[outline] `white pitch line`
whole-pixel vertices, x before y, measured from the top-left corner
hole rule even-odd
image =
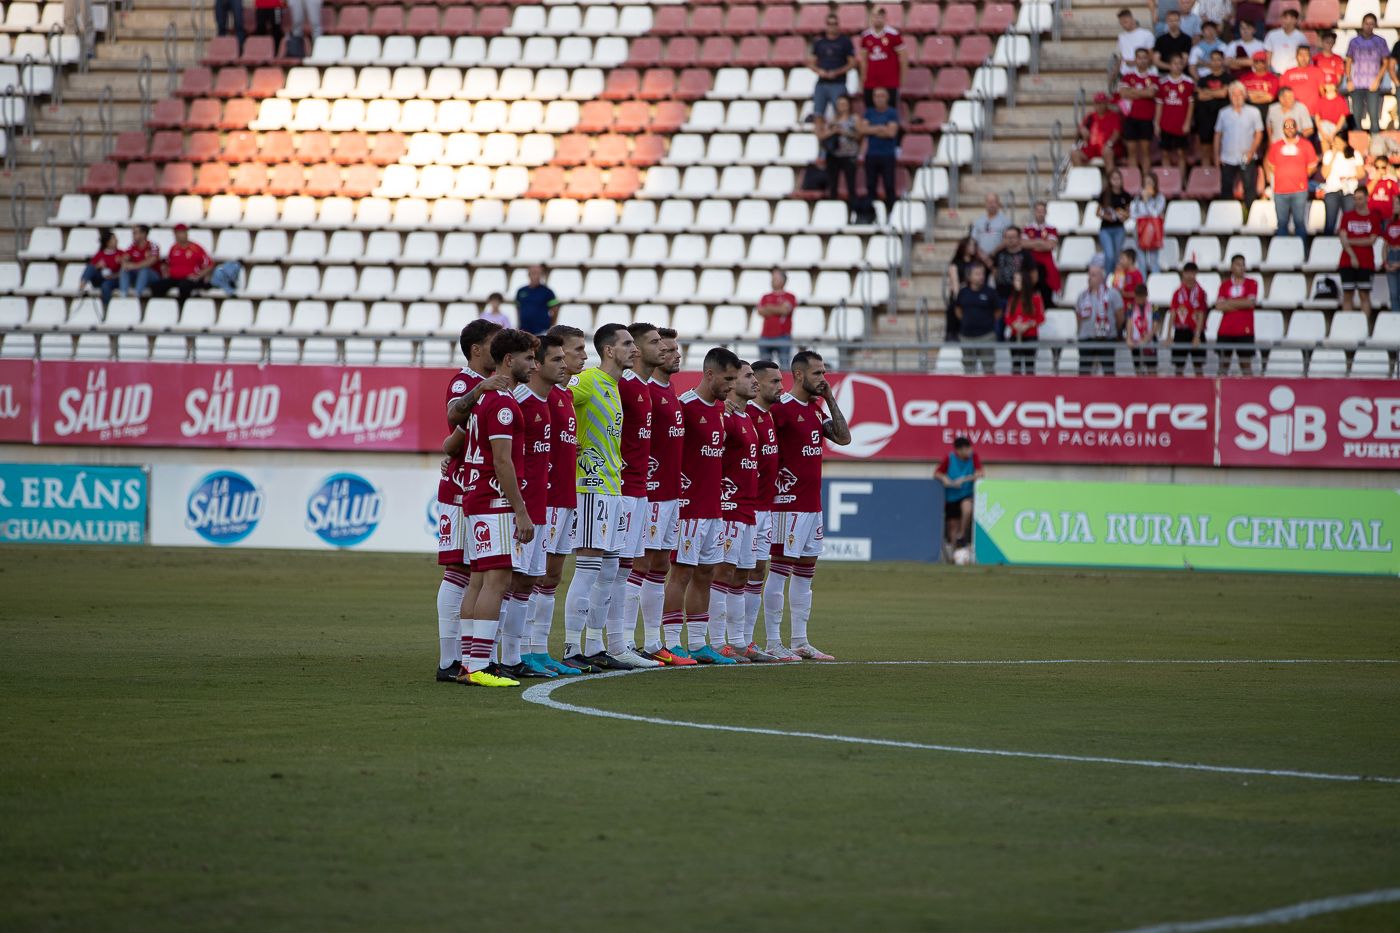
[[[659,673],[655,671],[631,670],[562,678],[531,686],[522,693],[522,700],[556,710],[609,719],[710,731],[809,739],[850,744],[995,757],[1111,765],[1267,777],[1291,778],[1334,782],[1400,784],[1400,777],[1344,774],[1287,769],[1252,768],[1198,763],[1050,753],[914,742],[832,734],[685,721],[618,712],[555,700],[552,694],[568,685],[611,678]],[[942,662],[825,662],[829,664],[936,664]],[[1213,661],[1162,660],[1148,663],[1171,664],[1209,664],[1222,662]],[[786,665],[744,665],[734,669],[783,669]],[[1392,663],[1387,661],[1338,662],[1310,659],[1307,663]],[[1059,660],[1047,663],[1107,663],[1099,660]],[[1273,664],[1281,662],[1240,660],[1233,663]],[[698,668],[681,668],[693,672]]]
[[[1253,914],[1228,916],[1196,921],[1166,923],[1136,928],[1122,933],[1195,933],[1292,923],[1319,915],[1350,910],[1373,905],[1400,902],[1400,888],[1388,888],[1362,893],[1336,896],[1302,902]]]

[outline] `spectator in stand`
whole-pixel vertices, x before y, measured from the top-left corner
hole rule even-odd
[[[527,271],[527,284],[518,288],[515,299],[520,329],[536,336],[542,336],[556,323],[559,301],[555,293],[543,281],[543,267],[537,264],[529,267]]]
[[[214,9],[217,36],[235,35],[240,53],[246,41],[246,27],[242,0],[215,0]]]
[[[1194,113],[1197,147],[1202,164],[1208,166],[1219,166],[1218,156],[1214,145],[1218,115],[1227,104],[1228,88],[1234,79],[1225,68],[1224,55],[1219,49],[1210,54],[1208,68],[1197,84]]]
[[[1012,374],[1034,375],[1036,350],[1033,346],[1023,346],[1028,343],[1033,344],[1038,340],[1038,328],[1045,322],[1045,306],[1037,284],[1039,265],[1032,264],[1024,272],[1018,271],[1014,276],[1012,289],[1006,304],[1005,319],[1007,338],[1012,344],[1011,351]]]
[[[1390,301],[1389,307],[1393,311],[1400,310],[1400,195],[1392,202],[1392,217],[1383,225],[1381,236],[1385,243],[1383,269],[1387,283]]]
[[[993,285],[1003,302],[1012,294],[1015,278],[1034,262],[1030,252],[1023,247],[1020,227],[1010,226],[1005,232],[1002,246],[992,256]]]
[[[1159,190],[1159,182],[1155,173],[1149,173],[1143,180],[1142,188],[1130,204],[1130,218],[1134,221],[1137,249],[1142,251],[1143,266],[1149,275],[1160,272],[1160,254],[1164,241],[1164,223],[1166,200]]]
[[[1292,89],[1297,100],[1313,115],[1321,94],[1324,76],[1322,70],[1312,63],[1311,47],[1304,45],[1298,48],[1295,54],[1295,64],[1280,75],[1280,94],[1284,88]]]
[[[848,203],[856,198],[856,165],[860,152],[860,138],[859,121],[852,111],[851,97],[844,95],[836,98],[834,117],[830,120],[820,119],[816,122],[816,133],[825,155],[827,178],[827,197],[833,200],[839,199],[839,187],[841,179],[845,178]]]
[[[1223,314],[1216,340],[1218,344],[1248,345],[1248,349],[1231,350],[1227,349],[1219,350],[1221,375],[1228,373],[1232,356],[1238,355],[1241,370],[1244,375],[1252,375],[1254,332],[1254,310],[1258,297],[1258,283],[1246,276],[1246,263],[1243,256],[1237,254],[1231,257],[1230,274],[1221,284],[1214,308]]]
[[[953,452],[940,463],[935,472],[935,477],[945,488],[945,539],[943,553],[950,559],[955,549],[968,547],[973,514],[975,482],[985,475],[982,466],[969,438],[959,435],[954,441]]]
[[[1277,100],[1279,87],[1279,77],[1268,70],[1268,52],[1261,51],[1254,53],[1252,70],[1239,79],[1246,90],[1248,102],[1257,109],[1261,119],[1267,118],[1268,108]]]
[[[1180,13],[1173,11],[1167,14],[1165,31],[1161,32],[1155,40],[1153,48],[1153,63],[1158,70],[1167,70],[1172,59],[1179,55],[1184,58],[1190,55],[1193,38],[1182,31]]]
[[[898,107],[900,90],[907,66],[907,48],[900,33],[886,24],[886,12],[882,6],[872,8],[870,26],[859,38],[859,61],[865,105],[868,109],[875,103],[874,90],[887,89],[889,106]]]
[[[1339,90],[1342,86],[1347,72],[1347,63],[1345,58],[1334,53],[1337,36],[1333,29],[1322,30],[1318,35],[1318,40],[1320,49],[1312,58],[1313,63],[1323,72],[1324,82],[1329,78]]]
[[[1137,254],[1134,248],[1126,248],[1121,251],[1118,263],[1109,280],[1110,286],[1119,292],[1125,306],[1130,303],[1138,285],[1145,284],[1145,278],[1137,263]]]
[[[165,263],[164,276],[151,284],[151,293],[156,296],[163,296],[172,288],[177,290],[181,301],[187,299],[195,291],[208,288],[215,268],[213,261],[203,247],[189,239],[188,228],[185,224],[177,224],[174,228],[174,243],[169,249]]]
[[[1328,78],[1324,78],[1321,94],[1310,110],[1313,117],[1320,148],[1326,151],[1331,149],[1334,137],[1340,135],[1344,136],[1350,111],[1346,98],[1338,94],[1336,84]]]
[[[1182,375],[1188,358],[1192,363],[1198,376],[1203,375],[1205,359],[1204,338],[1206,318],[1209,303],[1203,288],[1197,282],[1197,264],[1188,261],[1181,269],[1181,284],[1173,294],[1170,307],[1172,326],[1164,342],[1173,346],[1172,361],[1178,375]]]
[[[897,195],[895,188],[898,141],[900,126],[899,116],[890,99],[890,91],[884,87],[875,87],[872,94],[872,101],[858,120],[859,134],[866,139],[865,158],[866,193],[873,201],[877,196],[877,188],[883,188],[883,199],[888,212],[892,212]]]
[[[837,14],[834,9],[826,17],[825,34],[814,40],[807,60],[808,66],[818,75],[813,98],[813,116],[825,118],[829,108],[835,108],[839,115],[838,100],[847,97],[847,74],[858,66],[854,45],[851,38],[841,33]]]
[[[1002,244],[1006,229],[1011,226],[1011,218],[1002,211],[1002,206],[998,195],[990,192],[985,199],[985,215],[972,223],[971,235],[976,242],[981,260],[985,265],[990,266],[991,256]]]
[[[964,369],[967,374],[974,374],[980,370],[991,375],[995,367],[995,344],[1000,327],[1002,301],[993,287],[986,281],[986,268],[979,263],[969,267],[969,278],[955,299],[955,315],[958,317]]]
[[[1167,31],[1170,14],[1175,11],[1179,18],[1180,30],[1193,41],[1199,38],[1203,32],[1203,21],[1194,8],[1194,4],[1189,0],[1183,0],[1180,9],[1174,11],[1168,10],[1164,14],[1168,19],[1157,22],[1154,26],[1154,33],[1159,36]]]
[[[1232,0],[1198,0],[1194,5],[1194,12],[1198,14],[1204,23],[1208,21],[1216,23],[1220,32],[1224,33],[1235,20],[1234,11]]]
[[[282,25],[283,0],[255,0],[255,34],[272,36],[274,48],[280,48],[283,34]]]
[[[1376,215],[1382,223],[1391,217],[1393,200],[1396,193],[1400,193],[1400,184],[1397,184],[1396,177],[1387,157],[1382,156],[1375,159],[1368,177],[1367,186],[1368,201],[1371,213]]]
[[[1283,121],[1282,136],[1270,145],[1265,162],[1267,172],[1272,179],[1277,225],[1276,237],[1288,235],[1291,221],[1292,234],[1303,239],[1305,252],[1308,243],[1307,226],[1309,179],[1318,166],[1319,161],[1315,150],[1308,140],[1299,135],[1297,122],[1292,116]]]
[[[1184,177],[1187,167],[1187,154],[1193,117],[1195,85],[1185,73],[1186,55],[1176,54],[1169,61],[1169,73],[1157,79],[1156,104],[1154,127],[1162,151],[1164,164],[1177,167]],[[1144,179],[1150,176],[1149,172],[1143,175]]]
[[[148,291],[159,278],[160,248],[149,240],[149,228],[144,225],[134,225],[133,230],[133,242],[123,255],[119,280],[122,297],[140,296]]]
[[[1040,268],[1040,273],[1037,277],[1038,290],[1045,304],[1050,305],[1054,294],[1060,291],[1061,279],[1057,264],[1056,256],[1059,245],[1059,233],[1056,228],[1047,224],[1048,206],[1045,201],[1037,201],[1033,208],[1033,222],[1022,228],[1022,235],[1025,245]]]
[[[1092,264],[1088,271],[1088,286],[1076,301],[1075,312],[1078,319],[1079,375],[1092,375],[1097,363],[1105,374],[1113,374],[1115,370],[1115,346],[1124,323],[1124,306],[1121,294],[1107,285],[1103,268]]]
[[[1363,116],[1367,118],[1367,128],[1373,136],[1373,151],[1382,151],[1374,148],[1379,143],[1380,117],[1382,100],[1381,83],[1389,69],[1389,47],[1384,38],[1376,35],[1377,16],[1368,13],[1363,17],[1361,32],[1351,39],[1346,51],[1347,77],[1356,129],[1360,130]]]
[[[1158,84],[1158,78],[1151,66],[1149,49],[1143,48],[1137,50],[1134,68],[1121,76],[1118,92],[1119,97],[1129,103],[1124,124],[1123,137],[1126,142],[1128,164],[1135,167],[1145,176],[1151,169],[1150,150],[1155,131],[1154,122],[1157,111],[1156,99]]]
[[[495,324],[504,329],[514,327],[514,323],[508,315],[502,309],[504,298],[500,292],[493,292],[488,296],[486,306],[480,314],[480,318]]]
[[[1308,110],[1302,103],[1297,101],[1292,87],[1280,87],[1278,101],[1270,105],[1265,119],[1269,143],[1277,141],[1284,136],[1284,123],[1289,120],[1294,121],[1299,135],[1305,138],[1315,134],[1315,127]]]
[[[1098,238],[1103,257],[1104,270],[1113,270],[1117,265],[1125,236],[1124,223],[1129,219],[1131,198],[1124,189],[1121,171],[1115,170],[1108,173],[1108,183],[1101,193],[1097,209],[1100,225]]]
[[[1266,4],[1261,0],[1235,0],[1235,21],[1238,27],[1242,27],[1246,22],[1255,30],[1261,30],[1265,24],[1266,14]]]
[[[1156,38],[1152,31],[1139,26],[1131,10],[1124,8],[1119,11],[1117,15],[1121,30],[1117,38],[1117,53],[1120,64],[1120,72],[1125,74],[1135,68],[1137,49],[1148,50],[1150,63],[1150,52],[1154,47]]]
[[[1122,112],[1116,108],[1109,106],[1110,98],[1106,93],[1099,92],[1094,95],[1093,101],[1094,107],[1081,120],[1078,132],[1079,146],[1071,151],[1071,162],[1077,166],[1085,166],[1097,158],[1102,158],[1105,170],[1111,172],[1115,168],[1117,151],[1122,141]]]
[[[1309,46],[1305,33],[1298,29],[1299,15],[1295,9],[1285,8],[1281,15],[1281,26],[1268,31],[1264,38],[1264,47],[1270,54],[1270,67],[1275,73],[1282,74],[1297,64],[1297,49]]]
[[[1355,196],[1353,209],[1341,215],[1338,232],[1343,252],[1339,264],[1342,288],[1342,310],[1352,311],[1352,294],[1358,294],[1361,309],[1370,317],[1372,307],[1370,297],[1374,272],[1374,244],[1382,229],[1382,221],[1371,211],[1368,199]]]
[[[1233,199],[1236,183],[1242,184],[1244,209],[1246,218],[1256,196],[1257,162],[1263,137],[1263,123],[1257,108],[1245,106],[1245,87],[1239,81],[1230,85],[1228,95],[1229,103],[1217,116],[1215,140],[1215,163],[1221,167],[1221,199]]]
[[[1139,284],[1134,290],[1132,299],[1126,312],[1125,340],[1131,351],[1135,375],[1148,375],[1156,358],[1156,350],[1152,345],[1155,338],[1155,318],[1154,311],[1148,300],[1148,290],[1146,284]]]
[[[1231,44],[1233,51],[1226,62],[1237,78],[1241,78],[1253,70],[1254,55],[1265,51],[1262,41],[1256,38],[1254,24],[1247,21],[1238,23],[1238,36]]]
[[[287,0],[287,5],[291,15],[290,37],[299,40],[308,32],[313,42],[322,35],[322,0]]]
[[[1351,148],[1344,133],[1339,133],[1332,138],[1332,146],[1323,154],[1321,172],[1323,179],[1321,190],[1325,207],[1324,236],[1336,235],[1338,218],[1343,213],[1352,209],[1353,197],[1360,181],[1365,179],[1364,159]]]
[[[970,271],[974,265],[981,266],[985,275],[987,268],[979,254],[979,248],[974,238],[970,234],[958,242],[945,274],[945,341],[958,342],[960,330],[960,319],[955,312],[956,299],[965,284],[970,282]]]
[[[1218,38],[1218,24],[1213,21],[1208,21],[1203,24],[1203,34],[1201,40],[1192,47],[1188,55],[1188,62],[1187,73],[1193,80],[1198,81],[1209,71],[1211,53],[1220,50],[1223,56],[1226,49],[1225,43]]]
[[[119,248],[116,234],[111,229],[100,229],[99,234],[99,248],[85,267],[81,276],[84,289],[88,286],[100,289],[102,304],[105,309],[118,285],[124,254]]]
[[[761,358],[774,360],[782,365],[792,357],[792,319],[796,306],[796,297],[786,289],[787,281],[786,273],[780,269],[773,269],[771,275],[772,290],[760,298],[756,310],[763,323],[759,343],[759,354]]]

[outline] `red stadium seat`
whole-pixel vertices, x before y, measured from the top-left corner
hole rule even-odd
[[[1336,26],[1340,17],[1340,8],[1339,0],[1309,0],[1301,23],[1302,27],[1309,29],[1330,29]]]
[[[585,200],[600,197],[603,187],[603,179],[601,171],[597,168],[590,166],[584,166],[573,170],[569,174],[567,183],[562,192],[563,197],[575,200]]]
[[[368,33],[370,29],[370,12],[367,6],[350,6],[341,9],[336,22],[334,33],[348,36]]]
[[[1152,170],[1158,181],[1160,193],[1170,201],[1179,198],[1182,194],[1182,179],[1180,170],[1173,167],[1157,167]]]
[[[804,4],[798,10],[796,31],[800,34],[808,36],[815,36],[823,33],[825,29],[825,21],[829,11],[826,5]]]
[[[938,73],[927,93],[916,93],[925,86],[924,80],[913,77],[919,73],[928,75],[927,69],[910,69],[905,84],[901,89],[901,96],[912,98],[930,96],[945,100],[956,100],[962,98],[971,87],[971,78],[967,68],[942,68]]]
[[[312,164],[301,193],[313,197],[329,197],[339,195],[341,188],[341,170],[339,166],[328,163]]]
[[[377,133],[370,154],[370,160],[376,165],[387,165],[399,161],[406,153],[406,140],[402,133],[395,132]]]
[[[914,61],[920,64],[934,68],[940,68],[952,64],[956,46],[955,40],[947,36],[935,35],[926,38]]]
[[[185,104],[183,100],[166,98],[155,102],[149,125],[152,129],[171,129],[183,127],[185,121]]]
[[[666,52],[661,61],[652,67],[659,67],[663,64],[668,67],[675,68],[681,68],[693,66],[697,62],[699,55],[699,40],[695,37],[683,36],[671,39],[667,46]]]
[[[232,194],[243,196],[261,195],[267,193],[268,185],[268,173],[267,168],[264,164],[251,162],[233,166],[230,177],[229,190]]]
[[[184,146],[184,133],[176,131],[161,131],[154,134],[150,148],[150,160],[160,163],[175,161],[179,161],[183,158]]]
[[[906,32],[916,34],[926,34],[936,32],[939,28],[941,20],[941,9],[937,3],[922,3],[912,7],[906,26]]]
[[[172,162],[163,166],[156,187],[156,193],[172,196],[191,193],[194,182],[194,168],[191,164],[182,162]]]
[[[281,162],[290,161],[293,157],[294,143],[292,134],[287,131],[274,131],[265,133],[260,136],[256,161],[275,164]]]
[[[236,63],[239,57],[238,42],[236,36],[217,36],[210,39],[204,59],[204,65],[211,67],[219,67]]]
[[[331,144],[329,135],[325,132],[313,131],[298,134],[296,138],[296,160],[306,165],[313,165],[329,161],[331,157]]]
[[[962,66],[972,68],[980,67],[991,56],[993,49],[993,43],[991,38],[984,34],[974,34],[963,37],[959,43],[955,59],[955,63]]]
[[[272,37],[265,35],[248,35],[239,62],[246,66],[255,67],[269,64],[276,59],[276,51]]]
[[[335,137],[333,149],[333,160],[340,165],[349,165],[367,162],[369,158],[369,144],[366,135],[361,132],[340,133]]]
[[[706,96],[712,87],[713,75],[708,69],[692,68],[682,72],[676,88],[676,97],[681,100],[690,101],[698,100]]]
[[[184,124],[187,129],[217,129],[221,120],[223,108],[218,100],[206,98],[201,98],[191,102]]]
[[[977,10],[973,4],[965,3],[954,3],[947,6],[943,15],[941,30],[944,34],[959,37],[977,31]]]
[[[233,165],[257,161],[259,145],[257,134],[250,131],[238,131],[230,133],[225,137],[222,148],[218,157],[220,161]]]
[[[772,44],[771,61],[775,67],[789,68],[798,66],[805,62],[807,54],[807,45],[802,37],[793,35],[778,37]]]
[[[656,106],[655,110],[652,114],[647,128],[653,133],[669,134],[678,131],[688,118],[688,110],[685,104],[679,101],[661,101]]]
[[[486,32],[478,33],[481,21],[477,19],[477,11],[473,8],[461,6],[449,6],[442,13],[439,29],[443,35],[450,37],[457,37],[467,35],[486,35]]]
[[[688,7],[683,5],[670,5],[660,7],[656,13],[651,31],[651,35],[662,36],[672,36],[684,34],[687,26]]]
[[[218,160],[221,149],[220,133],[216,132],[201,131],[192,133],[187,137],[184,153],[184,160],[195,163],[200,163]]]
[[[630,68],[619,68],[608,71],[605,87],[600,96],[604,100],[616,101],[633,99],[639,94],[640,78],[637,70]]]
[[[228,193],[230,186],[230,175],[228,166],[217,162],[207,162],[199,165],[194,183],[189,193],[205,196],[210,196]]]
[[[565,179],[565,171],[562,167],[555,165],[550,165],[533,168],[530,173],[530,181],[524,196],[531,199],[546,200],[561,197],[564,191]]]
[[[732,6],[724,20],[723,30],[724,34],[734,37],[743,37],[755,35],[758,30],[759,15],[757,6]]]
[[[374,8],[369,32],[374,35],[383,36],[402,34],[405,28],[404,13],[402,6],[387,6]]]
[[[598,136],[595,140],[590,164],[607,167],[625,164],[629,155],[628,138],[620,134],[612,133]]]
[[[619,166],[613,168],[609,171],[607,181],[601,193],[601,197],[614,200],[624,200],[631,199],[640,188],[640,181],[639,174],[636,168]]]
[[[644,100],[662,100],[675,96],[676,88],[676,76],[674,71],[668,68],[654,68],[646,71],[639,92],[631,96],[637,96]],[[607,96],[607,88],[603,96]]]
[[[795,10],[792,6],[782,5],[764,5],[757,33],[763,35],[773,37],[781,37],[792,36],[797,30],[797,19]]]
[[[1128,194],[1135,195],[1141,190],[1142,182],[1140,170],[1136,167],[1124,166],[1118,166],[1119,170],[1122,176],[1124,189]]]
[[[228,100],[224,105],[216,128],[223,130],[235,130],[246,129],[257,116],[259,105],[258,101],[247,98],[237,98]]]
[[[837,6],[838,19],[842,32],[853,35],[858,35],[868,26],[869,14],[867,7],[863,4],[854,4],[848,3]],[[883,6],[888,16],[897,8],[892,5]]]
[[[265,193],[277,197],[288,197],[302,194],[305,180],[305,173],[303,167],[298,163],[282,163],[273,166],[269,177],[266,183]]]
[[[588,163],[591,153],[592,137],[584,134],[573,133],[559,136],[556,140],[553,164],[560,166],[574,166]]]
[[[628,164],[632,166],[646,167],[658,164],[664,158],[666,150],[666,137],[650,134],[635,137],[632,151],[628,159]]]
[[[1205,166],[1198,166],[1191,170],[1185,190],[1185,197],[1196,200],[1213,200],[1219,198],[1221,189],[1221,176],[1218,168]]]
[[[419,5],[410,8],[406,19],[405,34],[416,37],[420,37],[437,34],[439,30],[440,14],[439,10],[433,6]]]
[[[985,34],[992,35],[1001,35],[1015,23],[1017,14],[1015,5],[1007,3],[989,3],[983,9],[979,23],[980,30]]]
[[[582,133],[598,133],[606,131],[613,127],[613,105],[610,101],[599,100],[585,101],[580,108],[578,121],[575,126],[575,130]],[[644,127],[644,123],[621,131],[626,132],[635,132]],[[643,110],[646,105],[642,104]]]
[[[512,14],[508,8],[500,6],[480,7],[472,34],[482,36],[494,36],[502,34],[510,25]],[[449,16],[453,8],[449,6],[448,10]]]
[[[921,166],[934,155],[934,144],[932,135],[906,133],[901,140],[898,161],[900,165],[915,167]]]
[[[117,135],[115,145],[108,157],[117,162],[126,162],[142,160],[147,157],[147,141],[144,131],[132,131],[122,132]]]
[[[275,66],[265,66],[256,68],[252,76],[247,96],[256,99],[261,99],[274,96],[286,84],[283,69]]]
[[[210,68],[198,66],[190,66],[183,71],[176,93],[180,96],[194,98],[209,96],[213,89],[213,77]]]
[[[710,68],[718,68],[727,66],[733,62],[735,50],[733,39],[727,36],[712,36],[705,40],[698,59],[698,64],[703,67]]]
[[[912,125],[921,126],[925,128],[938,129],[947,121],[948,109],[945,102],[936,100],[922,100],[916,105],[913,112]]]
[[[635,68],[645,68],[659,66],[663,58],[662,51],[662,40],[654,36],[641,36],[631,42],[629,49],[628,65]]]
[[[783,67],[782,63],[778,62],[771,52],[769,39],[762,36],[749,36],[740,40],[733,57],[734,64],[740,67],[754,68],[770,62],[774,65]]]
[[[369,197],[379,185],[380,169],[374,165],[358,164],[347,167],[342,178],[340,194],[345,197],[356,198]]]
[[[154,164],[146,162],[133,162],[126,167],[118,193],[130,195],[137,195],[151,192],[156,185],[156,168]]]
[[[241,66],[231,66],[220,69],[214,84],[212,94],[217,97],[226,98],[239,97],[244,95],[248,89],[249,77],[247,69]]]

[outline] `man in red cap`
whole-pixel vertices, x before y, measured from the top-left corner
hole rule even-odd
[[[1259,110],[1261,119],[1267,121],[1268,107],[1277,100],[1280,83],[1278,75],[1272,73],[1269,68],[1269,55],[1267,51],[1260,50],[1252,54],[1252,70],[1241,77],[1240,82],[1245,86],[1247,102]]]
[[[1086,114],[1080,123],[1078,131],[1079,146],[1071,152],[1071,162],[1077,166],[1088,165],[1094,158],[1103,158],[1105,172],[1111,172],[1114,168],[1122,131],[1122,112],[1109,107],[1109,96],[1101,92],[1094,95],[1094,109]]]
[[[185,300],[195,291],[206,287],[214,269],[213,261],[203,247],[189,240],[188,227],[184,224],[177,224],[174,229],[175,243],[171,246],[164,264],[164,275],[151,286],[152,295],[163,296],[172,288],[178,289],[180,300]]]

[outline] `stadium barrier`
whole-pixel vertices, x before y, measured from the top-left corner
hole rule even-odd
[[[148,472],[142,467],[0,463],[0,542],[92,544],[142,544],[147,538]]]
[[[1395,543],[1400,534],[1400,490],[1052,482],[987,479],[976,488],[974,548],[978,563],[1398,575],[1400,562]]]

